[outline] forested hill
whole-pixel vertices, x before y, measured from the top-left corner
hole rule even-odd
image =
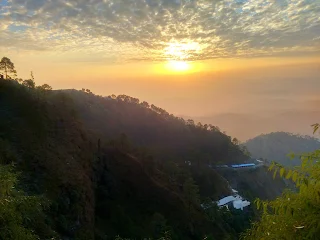
[[[288,133],[284,132],[273,132],[273,133],[261,135],[249,140],[244,144],[247,148],[254,158],[261,158],[266,159],[269,161],[275,161],[285,166],[293,166],[300,165],[301,162],[298,157],[291,160],[287,155],[290,153],[300,154],[314,151],[320,148],[320,141],[315,138],[307,136],[302,136]]]
[[[218,127],[206,124],[196,123],[192,120],[185,120],[175,116],[158,107],[146,102],[140,102],[139,99],[124,95],[103,97],[94,95],[90,92],[71,90],[61,92],[68,94],[71,98],[79,117],[88,129],[95,135],[105,139],[115,137],[124,132],[132,142],[139,146],[147,147],[156,158],[160,160],[169,160],[181,163],[188,160],[195,164],[206,165],[210,163],[214,164],[219,163],[231,163],[244,162],[248,157],[244,154],[241,146],[231,140],[231,137],[221,133]]]
[[[242,227],[234,230],[230,216],[212,208],[209,213],[199,206],[204,201],[211,201],[230,194],[230,189],[226,180],[214,170],[208,168],[207,164],[222,162],[239,162],[247,159],[241,148],[228,137],[212,126],[202,125],[176,118],[163,110],[126,96],[110,97],[105,98],[93,95],[90,91],[53,91],[47,86],[36,86],[32,79],[21,83],[12,80],[0,80],[0,170],[1,186],[0,203],[7,207],[1,208],[1,216],[5,217],[5,221],[0,221],[0,227],[7,230],[0,232],[0,239],[48,239],[53,237],[57,239],[114,239],[118,234],[135,239],[150,237],[158,238],[169,232],[172,239],[201,239],[205,236],[213,236],[217,239],[236,238]],[[45,204],[38,202],[39,197],[44,198]]]

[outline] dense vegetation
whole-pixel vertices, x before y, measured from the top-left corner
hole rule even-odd
[[[43,198],[35,196],[28,196],[22,191],[17,189],[17,174],[13,173],[12,166],[6,166],[0,165],[0,216],[1,214],[0,223],[0,239],[19,239],[34,240],[38,239],[40,235],[49,237],[55,235],[47,224],[43,212],[48,206],[48,202]]]
[[[98,135],[102,138],[113,138],[124,132],[132,142],[139,146],[145,147],[159,160],[170,160],[176,162],[182,163],[187,160],[191,161],[194,165],[208,165],[209,163],[226,162],[231,163],[244,161],[248,158],[243,153],[243,148],[229,136],[222,133],[218,127],[209,124],[194,123],[192,119],[187,120],[177,117],[154,105],[146,102],[141,102],[139,99],[124,95],[117,96],[113,95],[107,97],[97,96],[88,91],[81,91],[72,90],[68,91],[61,91],[71,97],[79,117],[85,125],[94,135]]]
[[[293,170],[284,167],[278,164],[274,163],[270,166],[270,170],[274,170],[275,176],[278,172],[280,176],[292,180],[295,184],[298,191],[285,191],[282,196],[271,202],[257,200],[257,207],[263,209],[263,214],[260,221],[253,224],[252,228],[243,235],[243,239],[247,240],[266,239],[266,240],[281,239],[288,240],[295,239],[299,240],[306,239],[314,240],[319,239],[320,233],[320,209],[319,205],[320,201],[320,178],[320,150],[317,150],[312,153],[300,155],[301,165]]]
[[[281,179],[272,187],[270,175],[262,168],[247,172],[217,172],[208,165],[243,162],[249,159],[248,152],[236,139],[221,133],[218,127],[194,122],[173,116],[160,108],[125,95],[104,97],[94,95],[89,89],[55,91],[48,85],[36,86],[32,73],[30,79],[24,80],[15,78],[14,64],[8,58],[2,58],[0,66],[0,70],[5,69],[6,79],[0,79],[0,216],[0,239],[121,239],[118,235],[127,239],[237,239],[242,231],[250,226],[250,221],[257,218],[257,211],[250,206],[246,211],[219,209],[214,201],[231,193],[231,185],[236,184],[238,189],[250,200],[259,197],[272,200],[284,186]],[[254,228],[247,236],[254,236]],[[273,192],[266,189],[276,186]],[[209,207],[203,208],[201,204]]]
[[[263,166],[256,169],[243,170],[237,171],[220,171],[220,173],[223,177],[227,179],[232,188],[237,189],[244,197],[252,202],[257,198],[265,200],[270,200],[275,198],[281,195],[282,191],[286,188],[291,187],[290,182],[286,181],[279,177],[273,178],[273,173],[269,172],[267,166]]]
[[[3,201],[7,201],[9,197],[18,202],[23,201],[29,208],[24,209],[29,213],[22,212],[17,205],[8,206],[11,215],[4,219],[2,226],[8,227],[8,234],[1,239],[19,239],[13,235],[16,227],[20,229],[21,239],[49,238],[90,239],[113,239],[119,234],[124,237],[137,238],[150,237],[157,238],[169,234],[171,239],[201,239],[206,236],[210,239],[236,238],[240,231],[232,226],[234,219],[219,209],[208,212],[201,208],[200,204],[206,200],[212,201],[230,193],[228,182],[216,171],[208,169],[207,164],[226,161],[241,161],[247,158],[240,147],[231,141],[231,137],[226,136],[215,127],[201,124],[195,125],[191,120],[185,121],[168,114],[163,110],[127,100],[123,96],[114,98],[110,97],[104,98],[94,95],[89,91],[52,91],[49,85],[37,86],[32,78],[24,81],[4,79],[0,80],[0,153],[1,165],[9,175],[19,173],[17,182],[10,180],[17,190],[13,193],[8,192]],[[95,101],[102,105],[104,109],[96,108]],[[13,225],[6,225],[14,219]],[[9,186],[4,178],[4,186]]]
[[[312,152],[320,148],[320,143],[319,139],[312,137],[307,136],[303,136],[282,132],[276,132],[268,134],[261,135],[249,140],[244,144],[252,155],[252,157],[266,159],[270,162],[275,161],[285,166],[300,166],[300,159],[296,157],[297,158],[292,159],[287,155],[290,153],[295,153],[299,154]]]

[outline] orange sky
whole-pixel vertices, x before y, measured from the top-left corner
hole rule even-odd
[[[129,2],[110,0],[79,1],[71,0],[60,1],[32,0],[22,2],[18,0],[0,0],[0,53],[8,57],[15,63],[19,77],[29,78],[32,70],[37,84],[49,83],[54,89],[87,88],[99,95],[120,94],[127,94],[160,106],[172,113],[218,124],[227,131],[241,139],[245,139],[261,132],[280,130],[309,133],[309,124],[320,119],[318,107],[320,83],[319,71],[320,61],[320,2],[301,0],[168,0],[134,0]],[[239,126],[251,122],[247,119],[255,119],[248,128],[246,133],[237,130]],[[303,120],[300,118],[301,114],[307,117]]]
[[[200,121],[217,125],[231,135],[243,140],[253,137],[260,134],[275,131],[286,131],[303,134],[310,134],[313,132],[309,126],[320,119],[320,98],[319,94],[320,86],[320,58],[312,57],[285,58],[220,59],[195,62],[195,66],[201,70],[191,73],[182,73],[158,72],[167,63],[146,63],[142,62],[122,64],[108,64],[84,62],[80,63],[47,62],[43,61],[39,65],[35,65],[36,60],[28,61],[18,56],[16,63],[18,71],[27,76],[30,70],[33,69],[37,84],[50,83],[55,89],[88,88],[95,93],[100,95],[125,94],[136,97],[159,106],[176,115],[194,119]]]

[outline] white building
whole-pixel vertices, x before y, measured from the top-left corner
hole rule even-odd
[[[227,207],[232,204],[235,209],[239,209],[243,210],[246,207],[250,205],[250,202],[246,200],[244,200],[239,194],[238,196],[238,191],[234,189],[232,189],[232,192],[235,194],[232,196],[228,196],[223,198],[218,201],[217,202],[218,207]]]
[[[233,201],[233,206],[235,209],[239,209],[244,210],[242,209],[250,205],[250,202],[245,200],[235,200],[237,201]]]

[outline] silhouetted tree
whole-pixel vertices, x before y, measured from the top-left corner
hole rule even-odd
[[[203,127],[202,123],[200,122],[198,122],[197,125],[198,128],[202,129]]]
[[[26,80],[24,80],[22,84],[27,87],[31,89],[34,89],[35,88],[35,84],[34,80],[30,79]]]
[[[48,91],[52,90],[52,87],[51,86],[47,84],[43,84],[43,85],[37,87],[37,89],[44,91]]]
[[[237,138],[233,138],[232,141],[233,144],[238,145],[240,144],[240,142]]]
[[[195,125],[194,120],[190,119],[187,120],[187,125],[191,125],[194,126]]]
[[[9,58],[5,57],[3,57],[0,62],[0,70],[4,72],[6,80],[7,78],[11,78],[16,76],[16,72],[14,64],[13,64]]]
[[[148,102],[144,101],[141,103],[140,104],[140,105],[146,108],[149,108],[150,107]]]

